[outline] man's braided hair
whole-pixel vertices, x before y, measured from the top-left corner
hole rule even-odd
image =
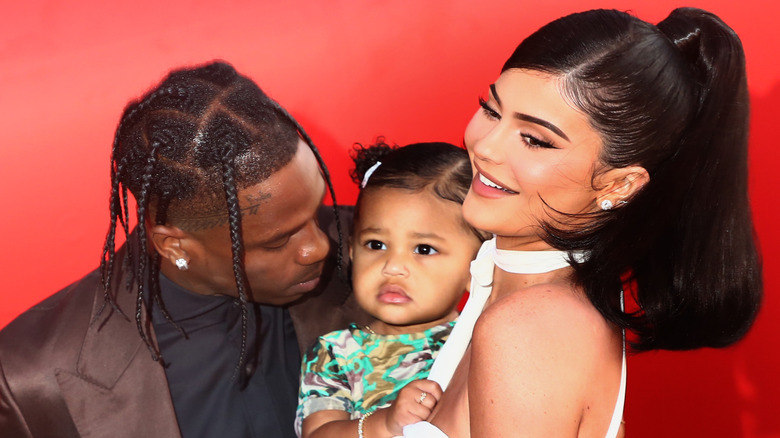
[[[154,223],[163,224],[175,217],[177,222],[186,223],[187,218],[218,214],[227,219],[214,226],[228,223],[230,231],[233,268],[242,314],[242,345],[236,372],[240,371],[246,360],[249,285],[245,274],[244,253],[238,191],[265,180],[293,159],[300,137],[308,144],[320,165],[331,193],[339,236],[338,267],[342,266],[341,254],[342,238],[334,191],[327,169],[318,151],[307,134],[288,112],[268,96],[251,80],[237,73],[233,67],[223,62],[214,62],[207,65],[173,71],[155,88],[126,107],[116,131],[112,149],[111,168],[110,224],[101,259],[104,303],[98,315],[107,307],[123,315],[110,292],[115,260],[115,241],[117,225],[121,225],[129,243],[140,249],[134,254],[129,250],[125,262],[137,287],[135,318],[139,333],[155,360],[161,360],[161,356],[142,320],[145,305],[156,303],[167,319],[172,322],[161,300],[159,287],[160,257],[156,252],[148,256],[147,217],[154,213]],[[136,200],[138,226],[135,234],[129,230],[128,189]]]

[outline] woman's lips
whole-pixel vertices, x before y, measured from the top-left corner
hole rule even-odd
[[[378,301],[388,304],[402,304],[407,303],[413,301],[405,292],[401,287],[394,285],[386,285],[381,288],[377,297]]]
[[[473,179],[471,188],[475,193],[484,197],[492,198],[496,198],[508,195],[516,195],[518,192],[513,191],[502,186],[480,172],[477,172]]]
[[[486,173],[475,163],[475,175],[472,183],[472,187],[477,190],[478,193],[487,196],[494,197],[497,195],[503,195],[508,194],[513,195],[519,193],[509,189],[501,182],[491,175]]]

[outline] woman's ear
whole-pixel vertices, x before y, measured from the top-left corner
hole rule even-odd
[[[622,168],[614,168],[598,176],[596,182],[596,187],[600,187],[597,193],[597,202],[600,206],[604,201],[610,201],[611,205],[618,205],[629,201],[631,197],[644,187],[650,180],[649,174],[645,168],[641,166],[630,166]]]
[[[176,261],[182,259],[189,263],[191,256],[183,249],[182,240],[188,237],[186,232],[177,227],[168,225],[155,225],[150,228],[151,241],[155,250],[163,259],[167,260],[176,267]]]

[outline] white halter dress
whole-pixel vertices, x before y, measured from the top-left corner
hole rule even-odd
[[[511,273],[534,274],[543,273],[569,266],[567,253],[560,251],[510,251],[496,249],[495,237],[482,245],[476,258],[471,264],[470,272],[472,277],[469,298],[448,340],[442,348],[432,367],[428,378],[440,384],[442,391],[446,389],[470,342],[475,322],[481,313],[491,292],[494,266]],[[625,398],[626,376],[625,331],[623,337],[623,353],[620,389],[606,438],[616,438],[622,418]],[[410,438],[448,438],[446,434],[435,426],[425,421],[404,426],[403,437]],[[579,262],[584,258],[584,254],[575,252],[574,256]],[[623,304],[623,297],[621,293],[621,307]]]

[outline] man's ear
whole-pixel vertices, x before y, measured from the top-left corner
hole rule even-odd
[[[649,174],[645,168],[641,166],[627,166],[629,167],[611,169],[597,177],[596,186],[600,188],[597,192],[597,203],[599,204],[605,200],[609,200],[613,205],[617,205],[627,202],[640,190],[649,182],[650,178]]]
[[[156,251],[164,259],[168,260],[171,264],[175,265],[177,259],[183,259],[189,263],[190,259],[190,255],[183,249],[182,240],[188,237],[186,232],[177,227],[168,225],[155,225],[150,228],[151,241]]]

